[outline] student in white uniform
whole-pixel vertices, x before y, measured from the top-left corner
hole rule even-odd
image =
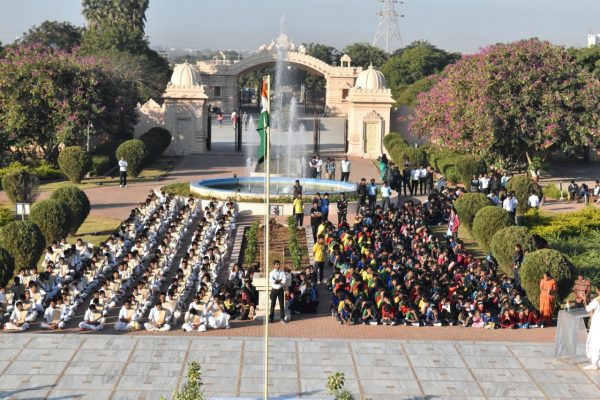
[[[95,304],[90,304],[88,309],[86,311],[84,317],[84,321],[80,322],[79,327],[81,330],[99,331],[104,329],[104,325],[105,320],[102,316],[102,312],[98,311]]]
[[[140,325],[138,321],[139,316],[134,308],[131,307],[131,301],[126,299],[119,313],[118,320],[114,325],[115,330],[123,331],[127,331],[136,330],[140,329]]]
[[[50,305],[46,309],[44,313],[44,320],[41,324],[41,328],[51,330],[64,329],[65,323],[62,318],[63,312],[61,308],[57,307],[56,299],[50,300]]]
[[[9,331],[24,331],[29,329],[30,325],[27,319],[28,312],[24,309],[22,301],[17,301],[14,309],[10,317],[9,321],[5,323],[4,330]]]
[[[171,329],[171,325],[169,324],[171,313],[167,310],[162,307],[162,303],[159,301],[151,311],[149,315],[148,320],[144,325],[145,329],[149,331],[168,331]]]
[[[190,308],[188,312],[185,314],[184,323],[182,326],[182,329],[187,332],[205,332],[207,329],[204,316],[203,316],[201,311],[194,308]]]

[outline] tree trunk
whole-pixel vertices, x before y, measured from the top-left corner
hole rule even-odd
[[[532,160],[530,156],[528,151],[525,152],[525,153],[528,163],[529,168],[528,169],[529,172],[533,181],[537,183],[539,180],[539,173],[540,171],[532,167]]]

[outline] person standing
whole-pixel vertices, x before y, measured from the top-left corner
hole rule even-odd
[[[348,182],[349,178],[351,165],[351,161],[349,161],[347,156],[345,156],[343,160],[342,160],[340,164],[341,170],[341,181],[345,181]]]
[[[425,194],[425,184],[427,173],[427,169],[423,166],[422,165],[419,169],[418,182],[419,180],[419,192],[421,196]]]
[[[313,205],[310,211],[311,223],[311,227],[313,235],[313,239],[315,243],[317,240],[317,232],[318,228],[321,223],[322,219],[322,214],[321,209],[318,202],[313,202]]]
[[[296,223],[298,227],[302,227],[303,225],[304,213],[302,197],[302,196],[301,192],[300,194],[295,194],[294,196],[293,207],[295,219]]]
[[[403,170],[402,171],[402,183],[404,195],[405,198],[409,192],[412,197],[412,188],[410,183],[411,177],[411,170],[408,166],[404,166]]]
[[[346,221],[347,212],[348,204],[345,193],[341,193],[339,200],[337,202],[338,225],[338,227],[341,223]]]
[[[238,116],[236,111],[233,111],[230,117],[231,122],[234,130],[235,131],[237,127]]]
[[[317,156],[316,154],[316,165],[315,169],[316,171],[315,178],[317,179],[321,179],[322,177],[322,173],[323,161],[318,154]]]
[[[369,186],[368,187],[368,196],[370,213],[373,214],[375,210],[377,199],[377,186],[375,182],[375,179],[372,178]]]
[[[335,180],[336,164],[334,159],[333,158],[329,158],[327,163],[326,165],[327,175],[327,179],[331,180]]]
[[[447,235],[448,237],[452,237],[455,241],[457,239],[457,235],[458,229],[460,225],[460,220],[456,211],[453,207],[451,211],[448,222],[448,226]]]
[[[378,159],[379,163],[380,179],[382,181],[386,179],[388,171],[388,163],[386,162],[387,158],[379,157]]]
[[[540,200],[539,196],[534,192],[536,191],[532,191],[531,194],[528,199],[528,203],[529,207],[536,209],[538,209],[540,205]]]
[[[583,368],[586,370],[598,370],[600,367],[600,284],[596,286],[596,296],[586,307],[586,312],[591,313],[591,324],[586,343],[586,355],[592,364]]]
[[[127,172],[128,164],[126,160],[122,157],[121,157],[118,163],[119,167],[120,188],[121,187],[126,187],[127,185]]]
[[[515,247],[515,253],[513,257],[513,262],[514,282],[516,287],[520,289],[520,273],[519,275],[521,265],[522,265],[524,257],[524,253],[523,252],[522,247],[520,244],[516,244]]]
[[[590,280],[585,278],[582,273],[579,273],[577,278],[574,283],[573,289],[572,289],[575,299],[576,305],[579,307],[586,306],[590,302],[591,290],[591,284]]]
[[[544,326],[548,327],[552,325],[552,321],[554,310],[554,305],[558,289],[557,282],[552,277],[549,271],[546,271],[543,276],[542,280],[540,282],[540,295],[539,306],[541,315],[544,321]]]
[[[319,234],[317,241],[313,246],[313,256],[315,267],[318,271],[319,277],[318,283],[324,282],[323,278],[325,262],[325,253],[324,236]]]
[[[242,115],[242,122],[246,131],[248,130],[248,124],[249,120],[248,115],[245,110]]]
[[[285,272],[281,270],[280,261],[276,259],[273,264],[273,269],[269,275],[269,284],[271,285],[270,302],[269,322],[274,322],[274,314],[276,302],[277,300],[279,302],[280,312],[280,321],[285,324],[287,321],[285,317],[284,292],[284,287],[286,283],[286,277]]]
[[[222,127],[223,123],[224,117],[221,111],[220,110],[217,114],[217,120],[219,124],[219,127]]]
[[[366,203],[367,193],[367,189],[366,182],[365,178],[362,178],[360,182],[357,186],[357,205],[356,214],[358,215],[360,212],[361,207]]]
[[[328,221],[329,210],[330,202],[329,197],[329,193],[325,193],[323,199],[321,199],[320,208],[321,206],[322,218],[322,222],[324,222]]]
[[[509,213],[509,217],[510,221],[514,223],[515,221],[516,213],[516,209],[518,202],[516,198],[514,196],[512,192],[509,192],[504,200],[502,204],[504,210],[505,210]]]
[[[415,166],[415,167],[411,169],[410,173],[411,185],[410,190],[411,196],[417,196],[418,187],[419,183],[419,177],[420,173],[419,172],[419,168]]]
[[[380,190],[381,191],[382,201],[382,209],[384,212],[390,207],[391,201],[392,189],[388,186],[387,182],[384,181],[382,186]]]
[[[309,162],[309,169],[311,173],[311,178],[316,179],[317,177],[317,169],[316,171],[317,165],[317,160],[316,156],[313,155],[310,161]]]
[[[295,196],[300,195],[300,197],[303,193],[303,188],[301,185],[299,180],[296,180],[294,185],[293,188],[293,195]]]
[[[434,172],[432,167],[428,166],[426,169],[425,184],[425,195],[429,195],[433,193],[434,179]]]

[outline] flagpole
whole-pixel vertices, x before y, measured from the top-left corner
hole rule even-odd
[[[269,258],[270,236],[270,122],[265,129],[264,151],[265,163],[265,218],[264,222],[265,236],[265,267],[266,283],[265,287],[266,293],[266,307],[265,314],[264,337],[264,380],[263,385],[264,399],[268,400],[268,366],[269,320],[270,304],[269,281],[270,263]],[[269,75],[262,79],[266,80],[267,90],[267,115],[270,116],[270,110],[271,80]]]

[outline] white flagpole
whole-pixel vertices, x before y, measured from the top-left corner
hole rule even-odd
[[[270,236],[270,121],[265,131],[264,149],[265,165],[265,216],[264,220],[265,238],[265,263],[264,267],[266,278],[266,283],[265,287],[266,293],[266,303],[264,333],[264,390],[264,399],[268,400],[268,366],[269,322],[270,302],[269,283],[270,262],[269,258]],[[262,79],[266,80],[267,88],[267,115],[270,120],[270,103],[271,87],[270,76],[267,76]]]

